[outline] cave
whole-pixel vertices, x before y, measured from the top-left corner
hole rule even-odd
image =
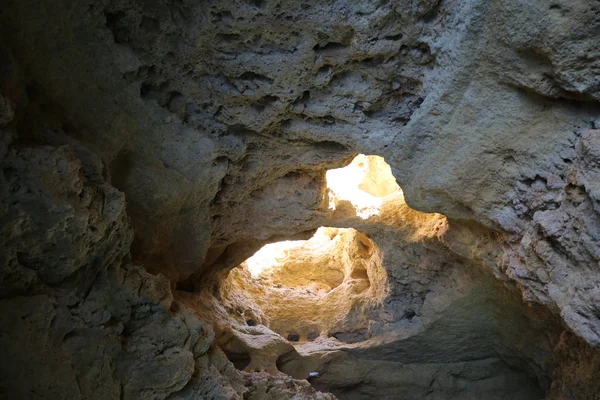
[[[600,396],[600,55],[600,3],[591,1],[445,0],[346,1],[238,0],[161,0],[51,1],[3,0],[0,9],[0,325],[0,399],[231,400],[598,400]]]
[[[561,330],[559,321],[548,312],[525,305],[515,287],[498,284],[491,272],[444,250],[443,238],[449,228],[446,216],[422,213],[408,207],[389,166],[382,157],[359,154],[345,167],[326,172],[327,206],[332,212],[331,221],[339,227],[319,227],[310,239],[269,243],[230,271],[220,284],[218,298],[231,322],[224,330],[222,348],[236,366],[242,353],[251,360],[238,368],[248,372],[282,373],[297,379],[307,379],[312,371],[311,385],[324,392],[330,392],[340,399],[435,398],[534,399],[543,397],[550,387],[552,370],[552,348]],[[359,226],[363,232],[349,226]]]

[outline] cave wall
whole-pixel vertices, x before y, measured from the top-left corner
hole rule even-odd
[[[306,377],[313,370],[321,374],[311,381],[316,388],[333,393],[341,399],[410,399],[414,398],[463,399],[475,398],[496,399],[525,399],[544,398],[553,383],[558,384],[555,368],[560,359],[554,351],[564,330],[558,318],[545,308],[524,303],[518,289],[495,278],[491,270],[449,251],[435,236],[415,239],[415,233],[420,227],[406,224],[407,214],[387,213],[394,210],[393,201],[376,216],[332,221],[336,224],[354,226],[369,238],[368,247],[355,240],[357,233],[354,229],[322,228],[310,239],[275,255],[271,265],[259,275],[250,273],[251,259],[230,273],[216,298],[206,294],[196,299],[186,296],[184,302],[204,315],[222,314],[218,332],[223,348],[238,356],[244,354],[254,361],[258,341],[277,333],[294,345],[271,350],[279,370],[296,378]],[[366,262],[369,286],[364,285],[364,276],[348,273],[332,287],[332,270],[343,269],[348,271]],[[256,325],[268,327],[272,332],[254,330]],[[256,368],[255,363],[237,368]]]
[[[550,395],[559,398],[593,398],[600,340],[599,299],[600,222],[598,218],[600,141],[599,75],[600,3],[588,1],[396,1],[388,2],[204,1],[78,1],[64,2],[3,0],[0,12],[0,94],[1,230],[0,323],[2,347],[8,349],[1,373],[0,394],[15,398],[178,398],[233,398],[248,390],[264,391],[274,378],[249,376],[236,371],[215,343],[213,329],[173,298],[176,285],[198,291],[269,241],[305,235],[333,220],[331,214],[322,212],[325,170],[342,166],[358,152],[386,157],[412,208],[446,214],[451,222],[443,244],[455,254],[491,271],[500,282],[516,286],[526,301],[541,305],[560,318],[567,328],[555,352],[557,367]],[[290,381],[285,398],[300,383]],[[307,396],[324,396],[306,387]]]

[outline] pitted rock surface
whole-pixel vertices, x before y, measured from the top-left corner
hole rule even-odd
[[[0,397],[54,399],[298,399],[339,397],[343,399],[400,398],[596,399],[600,374],[600,103],[600,3],[595,1],[439,0],[360,1],[224,0],[118,0],[54,2],[47,0],[4,0],[0,13],[0,347],[6,350],[0,370]],[[371,297],[361,297],[353,311],[339,313],[323,332],[291,323],[289,332],[268,328],[275,316],[255,295],[270,288],[238,289],[251,283],[237,267],[267,243],[310,238],[322,226],[355,230],[377,245],[379,266],[343,278],[363,294],[382,289]],[[335,200],[327,187],[326,171],[346,166],[358,154],[383,156],[404,194],[382,207],[380,215],[363,219],[351,202]],[[238,371],[229,358],[232,350],[252,353],[251,364],[262,371]],[[278,316],[294,310],[293,305],[277,304]],[[321,375],[308,385],[303,379],[317,369]]]

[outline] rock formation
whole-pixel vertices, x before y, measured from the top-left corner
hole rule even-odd
[[[213,0],[118,0],[53,2],[46,0],[3,0],[0,9],[0,284],[0,398],[15,399],[512,399],[599,399],[600,383],[600,47],[600,1],[436,0],[359,1]]]

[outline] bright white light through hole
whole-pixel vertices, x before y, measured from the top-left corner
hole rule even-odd
[[[346,167],[327,171],[326,176],[327,187],[330,191],[329,208],[335,210],[340,201],[349,201],[356,210],[356,215],[364,219],[379,215],[382,205],[392,197],[402,195],[402,191],[397,184],[389,166],[381,156],[368,156],[360,154]]]
[[[360,154],[346,167],[327,171],[326,180],[329,191],[329,208],[335,211],[341,201],[350,202],[359,218],[367,219],[380,214],[382,206],[389,201],[397,201],[403,194],[394,177],[389,166],[381,156],[368,156]],[[254,279],[263,273],[283,265],[286,261],[289,250],[303,246],[316,248],[331,242],[327,228],[321,227],[309,241],[284,241],[266,245],[244,262]]]
[[[247,259],[244,263],[250,272],[252,277],[257,278],[261,273],[278,267],[285,263],[287,259],[287,252],[292,249],[304,246],[308,249],[316,249],[332,241],[329,233],[330,228],[320,227],[310,240],[285,241],[268,244],[264,246],[251,257]]]
[[[245,263],[250,272],[253,277],[258,277],[265,269],[280,265],[286,257],[286,251],[293,248],[301,246],[305,241],[284,241],[265,245],[251,257],[246,260]]]

